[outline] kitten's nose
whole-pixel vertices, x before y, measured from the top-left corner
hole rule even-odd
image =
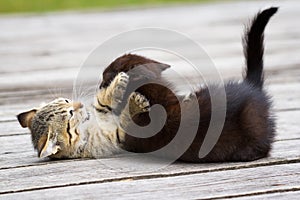
[[[83,107],[83,104],[80,102],[74,102],[73,105],[74,110],[75,110],[79,109]]]

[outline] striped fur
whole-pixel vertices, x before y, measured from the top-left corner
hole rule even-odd
[[[130,117],[129,111],[129,107],[133,108],[135,114],[148,111],[145,107],[149,107],[149,103],[145,99],[142,101],[143,96],[135,93],[131,95],[126,106],[118,117],[114,112],[123,100],[123,96],[126,89],[129,77],[124,73],[119,73],[108,87],[100,89],[96,96],[93,106],[86,106],[81,103],[62,98],[56,99],[40,108],[31,110],[18,115],[18,119],[22,127],[28,127],[31,131],[33,147],[37,150],[39,157],[62,158],[80,158],[85,157],[96,158],[108,156],[121,151],[120,145],[124,138],[124,133],[123,128],[126,127]]]

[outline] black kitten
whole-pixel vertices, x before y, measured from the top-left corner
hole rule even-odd
[[[169,144],[176,135],[180,125],[185,126],[185,135],[187,139],[192,128],[198,127],[196,137],[191,141],[189,146],[177,157],[176,153],[182,151],[180,143],[157,156],[170,157],[174,157],[179,160],[191,162],[213,162],[236,161],[251,161],[268,156],[275,133],[275,122],[270,112],[271,102],[269,97],[263,89],[264,80],[263,67],[263,59],[264,47],[263,43],[264,35],[264,29],[272,15],[276,13],[279,8],[273,7],[260,12],[253,20],[251,24],[246,30],[244,40],[244,52],[246,60],[246,70],[244,80],[240,83],[232,81],[225,84],[226,97],[227,102],[225,122],[220,136],[212,150],[205,157],[199,158],[199,151],[207,132],[212,117],[211,98],[213,94],[217,100],[222,89],[217,85],[199,89],[196,93],[195,99],[199,106],[200,112],[200,121],[194,120],[197,116],[193,108],[188,102],[184,102],[184,97],[177,98],[170,88],[162,85],[170,85],[167,81],[160,76],[162,71],[170,67],[169,66],[137,55],[128,54],[118,58],[106,68],[103,74],[103,81],[100,87],[106,87],[115,76],[121,71],[127,72],[131,78],[127,91],[129,95],[134,89],[148,98],[151,105],[155,104],[159,104],[163,106],[167,113],[167,119],[165,124],[161,131],[152,137],[144,138],[134,137],[128,134],[125,136],[124,148],[129,151],[142,153],[155,151]],[[138,116],[134,116],[134,122],[142,126],[146,125],[151,121],[147,113]],[[137,89],[132,87],[141,81],[144,85]],[[151,123],[159,123],[161,117],[157,116]],[[139,71],[131,70],[139,66]],[[182,142],[185,143],[185,138],[181,138]],[[183,112],[185,117],[181,120]],[[149,83],[154,80],[157,83]]]

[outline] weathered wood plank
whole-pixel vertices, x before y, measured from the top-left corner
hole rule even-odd
[[[204,7],[200,6],[179,8],[167,8],[172,10],[167,17],[164,13],[165,8],[153,10],[158,14],[153,16],[153,11],[138,11],[123,13],[124,17],[120,18],[118,13],[67,14],[40,16],[36,17],[30,16],[24,17],[20,19],[14,17],[10,18],[6,17],[0,19],[0,24],[2,28],[0,35],[0,40],[6,43],[0,50],[1,71],[6,74],[0,75],[1,87],[10,87],[14,88],[23,87],[39,87],[38,80],[44,80],[44,85],[51,86],[53,82],[47,78],[55,76],[55,85],[64,85],[70,83],[76,72],[76,70],[88,55],[88,54],[95,46],[111,36],[132,28],[132,24],[136,24],[135,28],[148,26],[165,27],[179,31],[189,35],[204,46],[219,68],[226,69],[229,67],[241,71],[240,67],[243,61],[242,56],[240,36],[242,32],[242,23],[246,22],[248,17],[253,15],[258,9],[265,6],[265,2],[252,4],[248,2],[246,8],[242,9],[245,12],[239,12],[238,9],[233,13],[224,10],[224,5],[220,6],[214,5],[218,11],[213,14],[205,9],[212,9],[212,7]],[[291,27],[292,14],[297,14],[298,3],[289,3],[281,2],[277,5],[283,5],[285,9],[281,10],[275,20],[271,20],[272,25],[268,29],[266,62],[269,69],[273,69],[273,65],[278,66],[282,69],[288,65],[299,65],[298,56],[299,37],[297,37],[298,27]],[[18,31],[18,23],[26,24],[29,28],[22,32]],[[182,16],[182,24],[173,22],[175,17]],[[187,11],[193,9],[197,15]],[[22,63],[15,61],[16,55]],[[115,23],[123,24],[123,26],[116,26]],[[162,14],[165,20],[159,20]],[[73,19],[79,20],[75,25]],[[34,78],[24,76],[31,74]],[[107,20],[114,23],[104,23]],[[35,42],[28,44],[34,38]],[[57,75],[62,76],[57,80]],[[239,3],[233,5],[239,7]],[[10,81],[13,77],[14,83]],[[187,20],[189,16],[192,20]],[[42,76],[47,72],[47,76]],[[161,58],[168,60],[166,57]],[[18,37],[17,41],[14,37]]]
[[[147,179],[145,176],[143,179],[135,178],[129,178],[122,181],[99,183],[68,186],[56,188],[3,195],[2,197],[7,197],[16,198],[20,197],[31,198],[50,197],[54,194],[58,198],[98,198],[107,199],[105,198],[132,199],[148,198],[159,199],[188,199],[206,199],[236,196],[250,195],[260,192],[269,192],[281,190],[283,191],[294,188],[300,191],[300,173],[299,171],[300,163],[289,164],[269,166],[265,166],[254,168],[213,172],[160,178],[153,178]],[[52,181],[50,175],[45,181]],[[93,183],[92,179],[89,183]]]
[[[55,70],[49,71],[47,72],[43,71],[32,73],[20,73],[22,74],[14,73],[12,74],[8,77],[9,79],[1,77],[0,82],[2,90],[3,88],[13,90],[13,89],[28,88],[41,88],[41,85],[43,86],[42,88],[51,88],[59,86],[57,85],[64,86],[70,86],[72,85],[72,81],[76,78],[77,72],[76,70],[70,69],[67,69],[63,70]],[[11,80],[17,80],[13,82]]]
[[[296,110],[298,111],[292,111],[278,112],[277,111],[275,115],[277,119],[277,130],[276,140],[282,140],[291,139],[300,138],[299,124],[300,114],[300,110]]]
[[[300,84],[298,83],[291,83],[287,84],[283,83],[282,84],[278,84],[270,85],[266,87],[268,92],[272,95],[272,98],[274,102],[274,108],[277,110],[287,110],[297,108],[299,108],[300,104],[299,98],[297,92],[298,91],[300,90]]]
[[[16,115],[20,113],[21,112],[26,111],[35,107],[37,107],[42,103],[48,102],[53,100],[54,99],[59,97],[63,97],[72,99],[72,89],[68,88],[69,89],[62,88],[64,89],[54,89],[56,88],[42,91],[21,91],[9,92],[12,93],[16,93],[14,94],[7,94],[7,96],[4,96],[0,97],[0,122],[12,121],[16,120]]]
[[[23,72],[23,75],[45,73],[50,74],[54,71],[59,73],[68,72],[63,78],[68,78],[79,69],[80,65],[88,56],[88,54],[94,47],[94,45],[89,48],[84,50],[87,52],[83,55],[77,55],[76,49],[71,50],[73,58],[76,58],[77,63],[74,63],[70,66],[69,60],[71,60],[69,51],[66,55],[58,51],[58,55],[63,58],[58,58],[54,55],[39,58],[39,62],[36,67],[32,62],[37,60],[36,55],[26,55],[21,57],[12,53],[5,56],[5,57],[0,54],[1,62],[6,66],[6,62],[13,61],[12,57],[17,56],[24,62],[29,62],[27,64],[12,66],[9,68],[1,68],[2,77],[10,78],[11,77],[16,77],[17,73]],[[298,48],[300,40],[285,38],[278,39],[272,38],[268,42],[266,54],[266,71],[273,70],[286,69],[283,67],[295,64],[299,64],[297,57],[299,53]],[[216,44],[209,44],[204,46],[208,54],[215,62],[218,68],[223,69],[227,69],[231,67],[233,69],[239,69],[243,64],[242,46],[239,35],[235,40],[231,41],[229,38],[225,38]],[[152,57],[158,60],[163,60],[168,63],[173,63],[173,67],[179,67],[178,63],[178,58],[169,55],[165,53],[164,54],[155,52],[151,52],[151,57]],[[197,53],[192,51],[188,53],[191,57],[196,58],[200,56],[198,51]],[[103,63],[100,58],[98,63],[99,69],[109,63]],[[187,44],[181,44],[176,41],[174,43],[183,48],[189,48],[183,46]],[[229,27],[227,31],[232,34],[233,30]],[[197,38],[194,38],[197,42],[202,43],[201,39],[197,40]],[[235,30],[240,34],[242,30]],[[144,53],[148,51],[138,51]],[[65,60],[62,64],[60,60]],[[82,60],[77,61],[78,57]],[[54,59],[56,63],[52,63]],[[290,59],[283,59],[287,57]],[[101,46],[101,43],[97,44]],[[282,49],[283,46],[286,49]]]
[[[300,191],[297,191],[296,187],[295,189],[291,189],[291,191],[285,190],[272,193],[270,192],[272,194],[264,194],[258,195],[260,194],[248,196],[236,198],[233,199],[238,200],[255,200],[260,199],[269,200],[280,199],[295,200],[299,199],[300,195]]]
[[[28,151],[32,150],[31,139],[31,137],[29,133],[27,133],[23,135],[17,135],[0,137],[1,144],[6,144],[3,146],[5,147],[0,149],[0,155],[7,154],[24,152],[28,152]]]
[[[21,128],[20,123],[19,125],[18,121],[15,120],[13,121],[0,122],[0,137],[2,136],[19,135],[28,134],[28,130]]]
[[[300,142],[300,140],[289,140],[287,141],[283,141],[275,142],[274,147],[270,158],[258,160],[253,162],[239,163],[204,164],[192,164],[180,163],[168,166],[158,171],[151,171],[147,170],[147,164],[145,164],[141,161],[136,164],[137,168],[126,167],[125,163],[130,162],[135,162],[131,156],[122,155],[111,158],[106,158],[95,160],[69,160],[52,162],[45,160],[39,160],[35,156],[33,152],[20,152],[17,154],[0,154],[1,158],[2,169],[0,171],[0,193],[3,193],[22,190],[30,190],[33,188],[38,189],[38,188],[58,186],[88,182],[105,182],[114,180],[125,179],[129,177],[142,176],[140,175],[146,176],[151,175],[156,176],[175,175],[179,173],[189,174],[190,173],[201,173],[209,171],[227,170],[232,169],[245,168],[269,165],[271,166],[278,163],[296,162],[300,162],[300,151],[298,147]],[[18,152],[17,148],[14,152]],[[17,160],[19,156],[21,160]]]
[[[194,36],[202,37],[204,41],[212,41],[218,44],[220,37],[228,41],[228,37],[238,41],[240,32],[236,31],[233,35],[231,30],[233,25],[240,28],[242,22],[245,22],[246,17],[254,12],[265,3],[259,4],[251,4],[244,10],[244,14],[236,11],[235,15],[226,11],[220,7],[216,6],[219,14],[211,14],[203,6],[189,7],[180,9],[176,8],[171,9],[168,16],[163,14],[163,9],[156,10],[157,15],[153,16],[151,12],[139,11],[123,13],[124,17],[119,18],[119,13],[103,13],[81,14],[80,18],[77,14],[61,14],[57,16],[39,16],[38,20],[33,17],[24,17],[21,19],[14,18],[10,19],[5,18],[0,21],[1,26],[3,30],[1,35],[3,40],[9,41],[9,49],[4,49],[0,52],[9,59],[8,61],[13,65],[12,58],[16,54],[19,56],[30,54],[35,58],[33,63],[32,59],[28,59],[28,63],[24,63],[25,66],[34,66],[37,68],[43,68],[48,61],[49,65],[60,64],[59,59],[62,54],[68,54],[68,52],[88,51],[95,46],[95,40],[99,42],[99,38],[104,38],[126,29],[131,29],[133,23],[138,27],[145,26],[166,26],[173,29],[179,29],[179,31],[190,32]],[[284,22],[290,20],[290,13],[288,16],[283,9],[282,17],[278,18],[272,25],[273,28],[277,24],[281,25],[275,30],[284,30],[289,23]],[[76,65],[82,61],[77,54],[64,55],[66,61]],[[174,16],[185,16],[181,19],[192,19],[180,26],[174,22]],[[25,31],[20,32],[15,24],[19,23],[26,24],[29,28]],[[26,40],[34,38],[36,42],[28,46]],[[43,58],[47,62],[39,63],[39,56]],[[196,15],[186,11],[191,9],[195,11]],[[17,31],[19,40],[13,39]],[[48,55],[53,55],[54,59],[47,59]],[[295,8],[291,8],[288,4],[289,11],[293,12]],[[162,22],[160,14],[164,16],[164,20]],[[130,18],[131,23],[124,23]],[[75,25],[73,19],[79,20]],[[285,36],[291,32],[284,31]],[[107,20],[114,23],[103,23]],[[116,26],[115,22],[124,26]],[[63,45],[58,43],[63,41]],[[198,33],[200,28],[201,34]],[[221,35],[217,34],[222,31]],[[37,25],[36,21],[40,22]],[[89,20],[89,23],[84,23]],[[57,44],[52,42],[57,41]],[[83,24],[85,28],[82,28]],[[12,55],[12,57],[7,56]]]
[[[20,191],[16,194],[0,195],[0,198],[32,198],[49,197],[56,193],[58,197],[89,198],[111,198],[116,197],[126,199],[130,198],[161,197],[159,199],[227,197],[273,193],[251,197],[281,198],[279,191],[300,190],[299,181],[300,143],[298,122],[300,105],[299,100],[300,63],[298,57],[300,40],[300,27],[294,25],[294,20],[299,14],[300,5],[298,1],[275,2],[283,7],[268,27],[266,33],[266,58],[267,90],[274,96],[276,116],[278,117],[278,135],[270,158],[247,163],[200,164],[200,165],[178,163],[154,172],[144,172],[124,167],[120,170],[114,169],[114,164],[124,161],[127,157],[117,156],[100,160],[74,160],[50,161],[38,159],[32,147],[28,131],[19,127],[15,117],[17,113],[37,105],[41,102],[51,100],[53,96],[47,89],[66,87],[70,89],[80,63],[85,59],[91,49],[112,35],[134,28],[155,26],[164,27],[185,33],[204,47],[225,79],[232,77],[241,78],[243,59],[240,38],[243,23],[258,10],[267,5],[266,1],[240,2],[200,6],[165,8],[138,11],[107,13],[73,13],[41,16],[9,17],[0,17],[1,30],[0,35],[0,75],[0,144],[0,193]],[[156,53],[153,57],[173,64],[176,69],[185,66],[171,56]],[[291,198],[300,194],[296,191],[287,193]],[[70,91],[63,91],[63,95],[71,95]],[[45,187],[62,187],[64,188],[42,189]],[[197,52],[191,52],[191,56],[197,56]],[[21,33],[19,23],[24,26]],[[24,93],[19,89],[27,89]],[[21,190],[35,190],[26,192]]]
[[[60,87],[71,86],[74,79],[75,79],[79,69],[79,67],[74,68],[61,68],[49,70],[42,70],[29,72],[15,73],[6,74],[0,75],[0,89],[12,90],[21,88],[25,89],[34,88],[47,88]],[[300,52],[296,52],[292,56],[290,51],[285,54],[282,53],[274,55],[266,55],[266,73],[273,74],[267,78],[272,81],[272,76],[279,77],[280,79],[283,74],[279,72],[285,72],[289,66],[295,66],[295,74],[290,77],[286,80],[293,79],[297,80],[297,73],[299,76],[299,69],[298,67],[300,64],[297,56]],[[244,60],[242,55],[235,55],[231,56],[228,56],[224,58],[212,58],[218,70],[225,79],[232,77],[240,77]],[[192,74],[192,69],[187,63],[183,63],[180,60],[170,61],[164,58],[163,60],[164,62],[172,64],[172,69],[177,71],[184,68],[186,74]],[[110,63],[103,65],[99,64],[102,68],[99,67],[99,78],[102,70]],[[279,60],[283,60],[287,57],[290,58],[284,62]],[[203,66],[207,63],[199,61],[200,63],[204,63]],[[205,78],[209,80],[209,76]],[[16,80],[13,82],[10,80]],[[151,57],[155,59],[152,55]],[[39,83],[43,82],[43,84]]]

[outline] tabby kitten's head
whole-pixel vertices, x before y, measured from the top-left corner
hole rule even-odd
[[[63,98],[59,98],[45,105],[38,109],[33,109],[29,111],[21,113],[17,116],[18,120],[22,127],[27,127],[30,129],[34,148],[38,151],[38,156],[42,158],[45,157],[57,158],[72,157],[72,156],[76,150],[77,144],[80,139],[79,131],[78,130],[78,126],[83,123],[88,119],[88,114],[82,104],[78,102],[73,102],[67,99]]]

